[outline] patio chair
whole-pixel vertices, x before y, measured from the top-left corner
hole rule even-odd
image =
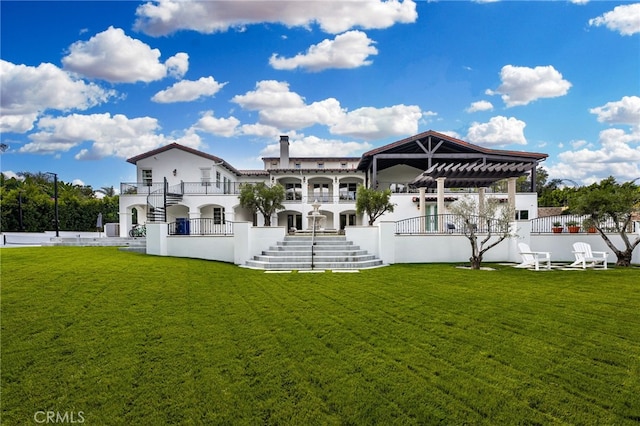
[[[607,259],[608,253],[601,251],[592,251],[589,243],[581,242],[577,242],[573,244],[573,251],[576,260],[569,266],[581,266],[584,270],[587,266],[596,268],[598,264],[602,265],[603,269],[607,269]]]
[[[550,252],[535,252],[530,249],[528,244],[524,243],[518,243],[519,252],[522,258],[522,262],[514,267],[521,268],[525,268],[534,267],[535,271],[540,269],[540,264],[542,261],[544,269],[551,269],[551,259]]]

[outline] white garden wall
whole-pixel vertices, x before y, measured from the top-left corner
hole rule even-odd
[[[286,227],[253,227],[249,222],[235,222],[233,236],[203,236],[189,235],[171,236],[167,235],[167,223],[147,223],[147,253],[153,255],[197,258],[227,262],[242,265],[263,251],[283,240],[286,234]],[[381,259],[385,264],[404,263],[437,263],[468,262],[471,251],[469,240],[463,235],[439,234],[417,235],[395,235],[395,222],[381,222],[375,226],[364,226],[346,227],[345,232],[347,239]],[[598,234],[530,234],[530,221],[521,221],[512,223],[515,236],[504,241],[488,251],[483,258],[483,262],[521,262],[517,247],[518,241],[526,242],[533,251],[551,252],[552,262],[570,262],[574,260],[572,244],[579,241],[589,243],[594,251],[605,251],[609,253],[609,263],[615,263],[616,257]],[[612,234],[608,235],[617,247],[623,247],[620,236]],[[635,249],[631,263],[640,264],[640,249]],[[632,241],[638,236],[634,234],[629,236]]]

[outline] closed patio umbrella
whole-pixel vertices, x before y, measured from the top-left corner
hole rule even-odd
[[[102,213],[99,213],[97,218],[96,227],[99,233],[101,231],[103,227],[103,218]]]

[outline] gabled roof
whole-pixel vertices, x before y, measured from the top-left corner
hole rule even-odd
[[[212,161],[221,165],[237,175],[241,175],[241,172],[236,169],[224,160],[216,156],[191,148],[176,143],[172,143],[167,145],[138,155],[128,159],[126,161],[135,165],[139,161],[153,156],[173,149],[177,149]]]
[[[479,160],[486,162],[496,162],[515,161],[536,163],[547,158],[548,154],[517,151],[491,149],[472,144],[444,134],[430,130],[372,150],[364,153],[358,166],[358,170],[368,170],[375,156],[378,160],[377,169],[381,170],[399,164],[405,164],[425,171],[435,162],[458,162],[462,161],[471,162]]]

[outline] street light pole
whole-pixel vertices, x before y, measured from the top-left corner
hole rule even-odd
[[[55,217],[55,225],[56,237],[59,237],[59,220],[58,197],[58,177],[57,173],[49,172],[46,173],[54,176],[54,205],[55,211],[54,209]]]

